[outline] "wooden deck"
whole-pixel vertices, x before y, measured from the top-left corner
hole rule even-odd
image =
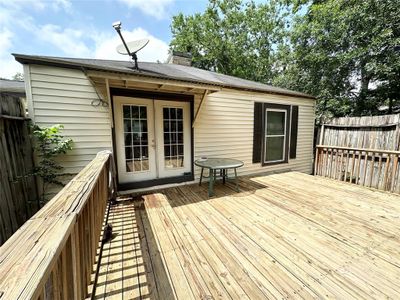
[[[323,178],[293,172],[261,177],[240,177],[241,193],[236,193],[233,186],[216,183],[215,196],[208,200],[206,186],[193,185],[170,188],[143,196],[144,201],[124,199],[111,207],[109,221],[114,226],[114,239],[104,247],[95,299],[174,299],[202,299],[329,298],[349,299],[354,298],[400,298],[400,196]]]

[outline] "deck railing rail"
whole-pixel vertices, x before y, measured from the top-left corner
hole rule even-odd
[[[96,158],[92,161],[51,200],[19,229],[0,249],[0,299],[84,299],[88,294],[88,285],[91,281],[91,277],[98,247],[107,201],[113,193],[112,164],[111,152],[104,151],[97,154]]]
[[[332,178],[341,181],[353,183],[359,185],[376,188],[377,189],[396,193],[400,193],[400,169],[399,165],[400,155],[400,151],[393,151],[372,149],[354,148],[341,147],[337,146],[319,145],[316,148],[314,174],[320,176]]]

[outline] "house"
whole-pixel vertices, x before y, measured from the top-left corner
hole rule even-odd
[[[139,72],[126,62],[40,57],[15,55],[24,64],[30,112],[35,122],[44,125],[63,123],[67,134],[75,140],[75,151],[62,160],[69,171],[79,170],[82,164],[87,164],[67,185],[14,234],[0,249],[0,299],[84,299],[88,298],[143,299],[268,299],[272,298],[341,299],[399,299],[400,241],[397,234],[400,223],[399,171],[400,151],[355,148],[317,144],[315,171],[321,176],[310,176],[312,156],[314,101],[310,96],[179,65],[141,63]],[[240,193],[231,185],[217,185],[212,201],[202,185],[182,184],[116,197],[113,160],[117,161],[119,186],[125,189],[197,180],[199,172],[192,161],[202,156],[222,156],[244,160],[241,174],[255,174],[239,179]],[[367,174],[373,175],[377,163],[381,186],[392,185],[394,193],[371,189],[371,180],[359,180],[352,184],[345,178],[361,173],[360,165],[371,166]],[[268,175],[258,173],[290,170],[303,171]],[[111,150],[100,151],[89,163],[95,152],[107,148]],[[108,224],[113,225],[111,238]],[[183,57],[173,61],[185,62]]]
[[[190,56],[174,51],[170,59],[171,63],[157,63],[139,62],[139,69],[134,69],[132,63],[128,61],[51,57],[14,54],[16,60],[23,64],[29,113],[34,122],[40,126],[64,124],[64,135],[74,139],[74,149],[62,161],[65,173],[76,174],[93,159],[99,151],[108,149],[113,151],[116,164],[118,185],[121,190],[127,190],[175,183],[190,182],[199,178],[199,171],[193,162],[200,157],[226,157],[238,159],[244,162],[244,166],[238,170],[240,175],[293,170],[311,174],[312,170],[315,98],[306,94],[190,67]]]

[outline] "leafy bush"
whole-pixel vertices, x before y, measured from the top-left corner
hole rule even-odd
[[[58,178],[61,176],[60,171],[63,169],[55,159],[61,154],[66,154],[68,150],[72,150],[72,138],[65,139],[60,133],[64,126],[58,124],[50,127],[40,127],[37,125],[32,126],[32,132],[35,139],[35,144],[34,148],[39,159],[38,163],[33,170],[33,174],[41,178],[42,180],[42,185],[41,202],[46,202],[46,191],[50,184],[54,184],[63,186],[64,185]]]

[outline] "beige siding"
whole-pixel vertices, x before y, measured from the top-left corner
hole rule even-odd
[[[307,173],[311,173],[312,168],[314,121],[314,101],[307,99],[255,93],[231,91],[224,91],[210,94],[205,101],[195,125],[195,160],[201,156],[218,157],[216,156],[235,158],[244,161],[244,167],[238,170],[240,175],[255,173],[284,170],[289,169]],[[253,124],[254,102],[256,101],[299,106],[299,121],[296,159],[290,159],[288,163],[265,167],[252,163],[253,131]],[[199,106],[200,98],[196,98],[195,105],[195,110]],[[196,179],[199,175],[199,169],[196,167]]]
[[[239,174],[246,174],[291,169],[311,174],[314,119],[314,101],[307,99],[228,90],[210,94],[206,99],[197,120],[194,131],[195,151],[195,159],[201,156],[221,156],[235,158],[245,161],[245,165],[240,170]],[[29,110],[36,124],[43,126],[61,124],[65,126],[64,135],[70,137],[74,140],[74,150],[61,160],[66,173],[75,173],[82,169],[99,151],[112,148],[111,127],[108,108],[91,106],[91,102],[98,99],[98,95],[82,71],[60,68],[34,65],[30,65],[25,71],[31,87],[31,96],[28,92]],[[254,101],[299,105],[299,123],[297,147],[297,158],[291,160],[287,163],[263,168],[260,164],[252,164],[253,122],[253,113]],[[200,102],[200,96],[195,97],[195,112]],[[195,175],[197,179],[200,171],[196,167]]]
[[[60,159],[66,173],[77,173],[89,162],[95,157],[96,153],[102,150],[108,150],[112,149],[111,128],[109,117],[108,108],[91,106],[91,102],[98,99],[98,95],[88,79],[82,71],[60,68],[35,65],[30,65],[28,77],[30,78],[31,87],[30,112],[33,116],[34,122],[40,126],[48,126],[56,124],[63,124],[65,128],[63,132],[64,136],[72,138],[74,142],[74,149],[65,156]]]

